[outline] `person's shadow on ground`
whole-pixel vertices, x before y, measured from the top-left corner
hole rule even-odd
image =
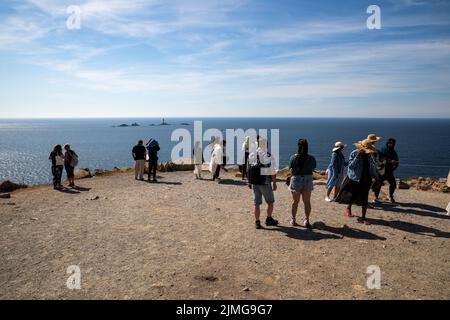
[[[399,230],[411,233],[427,236],[445,238],[450,238],[450,233],[448,232],[441,231],[437,229],[431,227],[423,226],[418,224],[396,220],[394,221],[387,221],[379,219],[374,219],[370,219],[371,224],[376,225],[380,225],[390,227]]]
[[[71,194],[79,194],[82,192],[73,189],[69,189],[64,187],[63,188],[55,189],[58,191],[62,193]]]
[[[220,180],[219,180],[218,184],[225,185],[245,186],[249,185],[248,184],[247,182],[240,180],[226,179],[222,179]]]
[[[76,186],[72,188],[62,187],[61,189],[57,189],[57,191],[64,193],[71,194],[79,194],[82,192],[87,192],[91,190],[91,188],[87,188],[79,186]]]
[[[408,214],[414,214],[416,215],[430,217],[444,219],[450,219],[450,216],[446,215],[446,211],[442,208],[430,205],[425,204],[413,203],[406,203],[386,204],[377,205],[376,209],[381,209],[381,210],[394,212]]]
[[[334,234],[339,235],[343,238],[345,237],[364,240],[379,240],[383,241],[387,239],[377,235],[373,233],[354,228],[348,227],[349,226],[341,227],[335,227],[329,226],[322,222],[317,222],[313,224],[316,229],[323,230]]]
[[[144,181],[150,184],[157,184],[174,185],[182,185],[182,183],[180,182],[160,181],[162,180],[155,181],[157,182],[150,180],[146,180]]]
[[[277,225],[279,226],[274,226],[269,228],[265,227],[262,229],[269,231],[273,231],[285,233],[287,237],[298,240],[313,241],[318,241],[326,239],[340,239],[342,238],[334,234],[327,234],[319,232],[313,229],[302,229],[295,227],[289,227],[283,226]]]
[[[91,190],[91,188],[88,188],[79,186],[75,186],[73,189],[80,192],[87,192]]]

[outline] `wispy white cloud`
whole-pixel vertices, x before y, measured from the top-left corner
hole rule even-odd
[[[444,15],[424,16],[418,13],[384,21],[388,30],[382,30],[374,37],[364,41],[367,31],[364,17],[331,18],[324,20],[309,19],[301,23],[282,22],[278,23],[249,24],[248,18],[233,14],[250,3],[243,0],[206,1],[196,0],[137,0],[131,6],[129,0],[84,0],[79,3],[82,9],[82,28],[79,32],[65,30],[66,8],[73,1],[39,0],[28,0],[27,4],[0,23],[0,51],[11,50],[18,54],[17,59],[22,65],[32,64],[52,73],[48,78],[54,86],[62,88],[82,88],[91,92],[108,93],[132,97],[137,95],[149,98],[156,96],[166,101],[166,105],[217,105],[274,101],[295,101],[409,95],[413,93],[444,94],[450,89],[450,40],[446,34],[433,35],[422,38],[416,36],[407,39],[391,38],[393,29],[404,34],[403,28],[414,26],[444,26],[449,24]],[[131,58],[125,52],[133,52]]]

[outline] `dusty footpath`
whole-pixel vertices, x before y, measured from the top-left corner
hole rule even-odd
[[[279,219],[280,226],[256,230],[253,223],[251,190],[232,173],[225,174],[222,182],[196,181],[189,171],[160,173],[159,184],[135,181],[132,173],[121,173],[77,181],[81,189],[64,192],[55,191],[49,186],[39,186],[13,192],[10,199],[0,199],[0,299],[41,299],[450,299],[450,219],[445,210],[450,199],[450,194],[433,191],[397,190],[397,206],[386,203],[368,211],[373,225],[367,226],[357,223],[356,218],[343,218],[344,205],[324,202],[325,190],[323,185],[316,185],[313,194],[312,230],[289,226],[290,212],[290,194],[282,180],[276,193],[275,218]],[[81,273],[81,290],[68,290],[66,268],[72,265],[79,266]],[[369,289],[366,285],[369,265],[379,266],[381,271],[381,289]],[[360,215],[360,208],[355,208],[354,213]]]

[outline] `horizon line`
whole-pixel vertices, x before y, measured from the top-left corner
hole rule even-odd
[[[185,116],[179,115],[181,116],[115,116],[93,117],[0,117],[0,120],[67,120],[110,119],[178,119],[182,118],[187,119],[216,119],[220,118],[229,119],[382,119],[387,120],[391,119],[404,120],[444,120],[450,120],[450,117],[421,117],[417,116],[411,117],[402,117],[394,116],[396,117],[380,116],[375,117],[367,116],[347,116],[349,117],[341,116],[334,117],[308,116],[238,116]]]

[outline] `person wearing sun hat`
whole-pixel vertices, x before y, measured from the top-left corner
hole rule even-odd
[[[368,135],[366,140],[367,140],[373,144],[374,143],[379,142],[377,141],[381,140],[381,137],[379,137],[375,134],[370,134]]]
[[[344,216],[349,217],[353,217],[351,209],[353,204],[357,204],[362,206],[362,216],[358,221],[367,225],[370,225],[366,217],[368,202],[368,196],[372,183],[372,179],[378,179],[374,157],[373,155],[377,153],[377,149],[374,147],[373,142],[376,139],[365,139],[354,144],[356,149],[350,153],[347,172],[348,179],[338,197],[339,198],[345,192],[352,194],[344,213]]]
[[[346,164],[344,154],[343,156],[342,150],[347,146],[343,143],[339,141],[336,142],[332,151],[331,160],[329,165],[327,169],[327,175],[328,177],[326,185],[327,190],[327,194],[324,200],[328,202],[334,201],[330,197],[333,187],[335,190],[333,199],[335,199],[339,193],[342,183],[344,176],[344,169]]]

